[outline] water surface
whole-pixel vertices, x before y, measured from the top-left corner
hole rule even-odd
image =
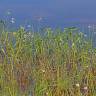
[[[24,24],[30,22],[36,24],[38,24],[38,22],[42,25],[50,26],[54,27],[61,26],[70,26],[74,25],[83,24],[95,23],[96,21],[96,10],[95,12],[96,6],[96,0],[0,0],[0,18],[4,18],[3,19],[7,17],[7,19],[11,19],[9,18],[14,17],[16,19],[16,23],[20,24]],[[11,11],[11,14],[8,18],[7,13],[9,11]]]

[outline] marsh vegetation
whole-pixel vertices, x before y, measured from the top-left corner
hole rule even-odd
[[[59,29],[55,30],[53,30],[50,28],[45,28],[42,33],[34,32],[26,32],[26,31],[22,26],[18,31],[14,32],[8,32],[5,30],[1,31],[0,36],[0,96],[96,96],[96,49],[94,46],[93,48],[92,37],[91,39],[84,36],[84,34],[74,27],[70,28],[65,28],[63,31]]]

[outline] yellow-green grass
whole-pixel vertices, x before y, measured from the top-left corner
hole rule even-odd
[[[85,38],[83,33],[79,32],[79,30],[75,28],[67,28],[63,31],[59,30],[54,31],[49,28],[46,28],[44,32],[41,33],[27,32],[22,28],[21,28],[16,32],[3,32],[0,36],[0,96],[96,96],[96,50],[93,46],[91,41],[92,37],[91,39]]]

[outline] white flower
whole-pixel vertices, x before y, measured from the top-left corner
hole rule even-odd
[[[89,25],[88,28],[91,28],[93,26]]]
[[[16,22],[13,20],[10,21],[12,24]]]
[[[27,33],[30,35],[31,35],[31,32]]]
[[[30,26],[32,25],[27,25],[28,28],[32,27]]]
[[[87,34],[84,34],[84,37],[87,37]]]
[[[79,87],[80,86],[78,82],[76,85],[76,87]]]
[[[84,90],[87,90],[89,88],[86,86],[85,85]]]
[[[45,70],[43,68],[42,72],[45,73]]]
[[[15,20],[15,18],[11,18],[11,20]]]
[[[10,20],[11,23],[15,23],[15,18],[11,18],[11,22]]]
[[[28,35],[24,34],[24,38],[27,38],[27,36]]]
[[[46,92],[46,95],[48,95],[48,92]]]
[[[88,68],[90,66],[85,66]]]

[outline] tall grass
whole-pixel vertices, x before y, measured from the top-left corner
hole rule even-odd
[[[67,28],[66,27],[64,31],[58,30],[54,30],[54,32],[51,28],[47,28],[41,33],[26,32],[24,28],[21,27],[17,32],[5,32],[4,30],[0,36],[0,96],[96,96],[96,49],[92,47],[92,43],[90,39],[84,37],[84,34],[78,30],[79,29],[73,27],[71,28]]]

